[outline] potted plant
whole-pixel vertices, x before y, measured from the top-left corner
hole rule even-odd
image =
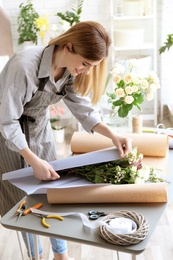
[[[35,22],[36,20],[39,16],[37,12],[35,10],[32,3],[31,4],[31,0],[27,0],[27,4],[25,6],[24,3],[19,4],[20,12],[17,20],[18,24],[18,28],[19,36],[18,43],[19,45],[27,41],[31,41],[32,43],[37,44],[37,40],[38,36],[37,34],[39,30],[39,28],[37,27]]]
[[[63,20],[69,23],[70,27],[71,26],[79,22],[80,22],[80,16],[82,12],[82,7],[84,0],[73,0],[72,4],[71,2],[71,7],[70,11],[66,11],[64,14],[59,12],[57,13],[57,17],[58,16]]]
[[[159,49],[159,54],[165,53],[165,51],[169,51],[170,49],[173,45],[173,34],[168,34],[167,37],[166,42],[164,42],[163,47],[162,45]],[[171,101],[171,104],[167,104],[168,109],[170,113],[170,119],[172,125],[173,122],[173,106]],[[171,81],[172,73],[171,68],[170,70],[167,70],[167,78],[170,78]],[[169,58],[171,62],[172,60],[172,53],[170,57]]]
[[[55,105],[51,105],[50,108],[50,114],[51,118],[50,119],[51,127],[53,131],[54,138],[57,143],[62,143],[64,140],[65,130],[65,126],[61,125],[59,125],[60,120],[61,122],[61,117],[65,112],[64,108],[65,107],[61,106],[56,107]]]

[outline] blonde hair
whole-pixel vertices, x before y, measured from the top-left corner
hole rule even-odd
[[[78,23],[73,26],[68,30],[59,36],[53,39],[49,43],[49,45],[58,45],[58,47],[62,48],[69,43],[73,44],[72,45],[72,52],[78,54],[84,58],[89,60],[96,61],[103,60],[96,66],[94,66],[89,75],[81,74],[77,75],[73,86],[76,91],[83,96],[88,95],[91,93],[92,97],[92,103],[95,104],[99,101],[104,91],[106,76],[106,69],[108,52],[111,42],[111,40],[108,34],[101,24],[91,21],[87,21]]]

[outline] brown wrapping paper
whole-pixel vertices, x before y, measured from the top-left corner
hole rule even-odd
[[[133,146],[137,146],[138,148],[138,153],[142,153],[144,156],[165,157],[168,147],[168,139],[167,135],[159,135],[151,133],[146,133],[148,134],[128,134],[125,136],[129,136],[132,140]],[[107,148],[112,147],[114,146],[112,142],[109,138],[103,136],[97,133],[91,134],[89,134],[85,132],[75,132],[72,137],[71,142],[71,151],[75,154],[85,153],[94,151]]]
[[[167,183],[149,183],[147,184],[143,184],[109,185],[102,185],[102,186],[95,184],[91,186],[78,187],[72,188],[58,188],[48,189],[47,193],[48,203],[53,204],[59,203],[57,204],[81,203],[140,203],[163,202],[167,202]]]
[[[167,201],[167,183],[149,183],[147,184],[137,184],[115,185],[101,185],[93,184],[89,186],[78,187],[72,188],[58,188],[48,189],[47,194],[47,198],[49,203],[53,204],[58,203],[58,204],[75,203],[132,203],[163,202]],[[144,166],[149,166],[159,170],[162,175],[167,174],[168,170],[168,137],[165,135],[157,135],[152,133],[150,134],[128,134],[128,136],[132,138],[133,146],[138,146],[138,153],[142,153],[144,156],[143,162]],[[97,133],[91,134],[84,132],[75,132],[72,137],[71,144],[71,148],[72,152],[76,154],[85,153],[102,149],[108,148],[113,146],[111,140]]]

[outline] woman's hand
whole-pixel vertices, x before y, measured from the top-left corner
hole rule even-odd
[[[93,131],[98,133],[102,135],[111,139],[113,143],[117,148],[119,152],[120,157],[124,157],[125,156],[129,153],[132,148],[132,142],[131,138],[118,134],[110,129],[110,127],[103,122],[100,123],[93,127]]]
[[[34,174],[37,179],[44,180],[55,180],[60,178],[60,177],[54,170],[50,164],[46,161],[39,158],[38,158],[37,162],[32,165],[33,171],[34,169]]]
[[[112,137],[112,141],[113,143],[117,148],[119,152],[120,156],[120,157],[124,157],[125,156],[129,153],[132,148],[132,139],[128,137],[120,135],[116,133],[116,135],[115,133]]]
[[[41,159],[37,156],[27,147],[28,148],[23,149],[20,153],[24,158],[27,163],[33,168],[34,174],[37,179],[44,180],[55,180],[61,177],[54,171],[54,170],[50,164],[46,161],[42,159]]]

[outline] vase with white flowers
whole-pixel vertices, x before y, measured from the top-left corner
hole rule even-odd
[[[127,118],[133,108],[133,107],[137,107],[141,112],[141,105],[145,100],[149,101],[153,100],[156,92],[160,87],[158,75],[154,71],[150,71],[146,77],[143,77],[139,74],[134,71],[136,66],[135,60],[129,60],[127,68],[119,63],[116,63],[109,73],[106,81],[105,88],[106,96],[109,107],[109,113],[105,116],[110,120],[120,118]],[[111,79],[113,80],[113,91],[107,91],[107,86]]]

